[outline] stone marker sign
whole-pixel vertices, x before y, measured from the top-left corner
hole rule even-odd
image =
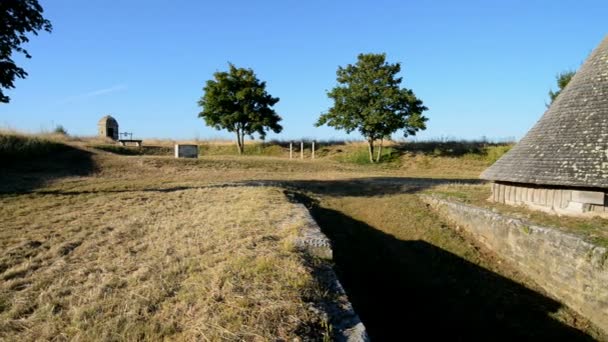
[[[184,144],[175,144],[175,158],[198,158],[198,146],[196,145]]]

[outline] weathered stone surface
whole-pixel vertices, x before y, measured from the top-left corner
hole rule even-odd
[[[298,238],[294,242],[295,246],[300,249],[305,251],[314,256],[329,260],[333,259],[333,253],[330,240],[326,236],[320,229],[320,228],[306,209],[304,205],[298,204],[304,211],[297,216],[299,220],[304,222],[303,228],[300,230]]]
[[[118,123],[114,117],[107,115],[103,117],[98,121],[98,135],[105,138],[110,138],[114,140],[118,140],[119,136],[119,128]]]
[[[533,128],[527,133],[525,137],[493,165],[482,173],[481,177],[488,180],[523,183],[584,187],[608,189],[608,35],[593,52],[577,72],[568,85],[555,100]]]
[[[322,275],[324,285],[332,291],[331,301],[325,303],[323,309],[329,318],[333,333],[333,340],[343,342],[362,342],[369,341],[365,327],[349,301],[345,291],[332,268],[328,266],[318,270]],[[304,205],[300,204],[295,204],[296,208],[284,224],[288,225],[298,222],[301,227],[298,236],[294,242],[295,247],[310,255],[330,260],[333,258],[333,254],[330,241],[317,224]]]
[[[175,144],[175,158],[198,158],[198,146],[196,145],[184,144]]]
[[[535,225],[520,219],[499,214],[492,211],[423,194],[422,199],[432,207],[459,225],[486,247],[495,252],[530,277],[547,292],[584,316],[608,333],[608,249],[591,244],[578,237],[553,228]]]
[[[602,191],[587,191],[564,188],[543,188],[526,184],[497,182],[492,185],[493,196],[490,199],[496,202],[517,205],[525,205],[533,209],[542,210],[548,212],[573,216],[606,216],[606,205],[605,200],[606,194]],[[497,196],[498,193],[507,193],[512,194],[509,198]]]
[[[593,204],[604,205],[604,200],[605,196],[604,192],[592,191],[586,191],[574,190],[572,193],[572,201],[582,203]]]

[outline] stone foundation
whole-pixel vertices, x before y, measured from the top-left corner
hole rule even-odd
[[[607,193],[601,190],[593,191],[594,190],[551,187],[541,187],[536,185],[496,182],[492,184],[492,195],[490,199],[495,202],[513,205],[524,205],[534,209],[574,216],[583,215],[596,215],[608,217],[608,208]]]

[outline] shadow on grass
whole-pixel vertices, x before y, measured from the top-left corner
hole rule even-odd
[[[299,196],[299,200],[308,205],[314,218],[332,242],[334,253],[335,269],[350,299],[365,325],[372,340],[389,341],[415,336],[420,336],[427,340],[448,338],[452,340],[566,340],[570,341],[593,340],[589,336],[552,318],[548,314],[558,310],[562,304],[506,278],[478,266],[460,257],[424,241],[403,241],[334,210],[321,207],[309,198]]]
[[[170,156],[174,153],[172,147],[156,146],[147,145],[143,146],[129,146],[111,145],[105,144],[107,145],[90,145],[89,147],[99,150],[119,155],[132,156],[141,155],[164,156]]]
[[[357,196],[366,197],[405,193],[415,193],[436,185],[449,184],[483,184],[484,181],[473,179],[442,179],[395,177],[369,177],[365,178],[355,178],[351,179],[326,181],[312,180],[279,181],[275,180],[252,180],[193,186],[179,186],[165,187],[162,183],[157,187],[93,190],[53,190],[21,191],[53,195],[77,195],[99,193],[155,192],[166,193],[194,189],[263,186],[261,187],[271,186],[287,188],[293,191],[299,191],[329,196]]]
[[[419,192],[434,186],[452,184],[483,184],[487,182],[479,179],[454,179],[432,178],[394,177],[366,177],[341,180],[331,180],[327,181],[319,180],[307,180],[285,181],[282,184],[291,188],[320,195],[337,196],[347,196],[364,197]]]
[[[56,179],[73,176],[84,176],[89,175],[97,171],[96,165],[92,157],[92,153],[65,144],[50,142],[45,142],[45,148],[37,151],[30,151],[21,155],[15,154],[8,157],[4,156],[0,170],[0,194],[14,194],[27,193],[43,186],[49,182]]]

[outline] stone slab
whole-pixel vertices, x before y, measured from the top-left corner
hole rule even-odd
[[[581,203],[590,204],[594,204],[603,205],[605,202],[605,196],[604,192],[592,191],[588,191],[572,190],[572,197],[571,201]]]
[[[197,145],[185,144],[175,144],[175,158],[198,158],[198,147]]]

